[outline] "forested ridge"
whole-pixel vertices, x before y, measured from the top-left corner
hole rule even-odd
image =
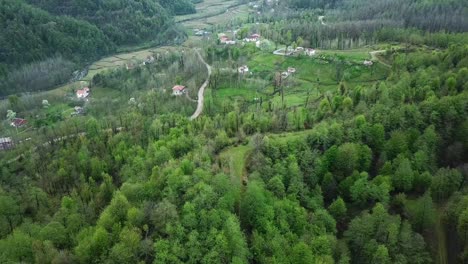
[[[184,0],[176,1],[104,1],[67,1],[5,0],[0,3],[0,23],[2,30],[0,37],[0,77],[2,81],[0,85],[0,95],[41,90],[53,87],[72,77],[71,73],[85,65],[96,60],[104,55],[114,52],[118,46],[136,45],[151,41],[152,45],[165,44],[180,41],[184,38],[184,34],[173,21],[172,15],[177,14],[193,13],[195,10],[192,3]],[[27,69],[35,68],[47,61],[51,62],[50,68],[58,64],[57,70],[66,69],[61,71],[61,77],[45,81],[37,79],[36,75]],[[58,56],[62,59],[52,60]],[[69,67],[70,62],[76,65]],[[59,65],[60,61],[65,64]]]
[[[432,1],[378,0],[370,2],[365,0],[352,0],[330,1],[316,0],[312,1],[290,0],[281,2],[275,9],[266,3],[262,7],[263,12],[259,18],[251,18],[260,22],[272,23],[276,26],[274,39],[279,40],[284,39],[288,31],[292,32],[293,40],[300,36],[305,40],[310,41],[311,45],[315,47],[330,49],[346,49],[378,43],[384,41],[393,41],[444,47],[448,47],[449,38],[454,36],[445,34],[446,32],[461,33],[468,31],[468,4],[464,1],[451,0],[441,1]],[[324,24],[316,23],[316,16],[323,16]]]
[[[401,22],[404,27],[413,27],[429,31],[439,31],[466,32],[468,29],[468,22],[467,18],[468,12],[468,4],[466,1],[452,0],[445,0],[441,1],[433,0],[424,1],[416,0],[378,0],[370,2],[365,0],[289,0],[280,2],[292,8],[309,9],[335,10],[335,15],[341,19],[353,21],[360,20],[391,20]]]

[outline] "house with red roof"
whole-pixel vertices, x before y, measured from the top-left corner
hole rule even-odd
[[[178,96],[182,95],[182,94],[186,93],[186,87],[181,85],[176,85],[172,88],[173,92],[172,94]]]
[[[13,120],[12,118],[10,125],[17,128],[21,127],[27,124],[27,120],[20,118],[14,118]]]
[[[251,36],[245,38],[244,40],[247,42],[256,42],[260,40],[260,35],[258,34],[254,34],[250,35]]]
[[[80,89],[76,91],[76,94],[77,98],[85,98],[89,96],[90,89],[87,87],[82,88],[84,89]]]

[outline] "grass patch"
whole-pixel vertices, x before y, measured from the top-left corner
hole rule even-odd
[[[215,93],[218,98],[223,99],[234,99],[238,97],[242,97],[244,99],[248,100],[252,100],[254,99],[256,95],[256,91],[250,88],[244,87],[240,87],[238,88],[223,88],[217,89]]]
[[[98,87],[91,90],[91,98],[98,99],[111,98],[109,99],[117,98],[122,94],[117,90],[109,88]]]
[[[245,172],[245,164],[246,158],[248,154],[253,148],[249,145],[240,145],[242,146],[232,147],[227,149],[223,151],[220,155],[221,160],[227,161],[231,175],[237,179],[241,182],[244,176]]]
[[[365,49],[361,49],[341,50],[319,50],[319,54],[327,55],[332,56],[341,56],[345,58],[346,60],[359,61],[361,62],[367,59],[370,59],[371,57],[369,53],[369,52],[373,50],[363,48]]]

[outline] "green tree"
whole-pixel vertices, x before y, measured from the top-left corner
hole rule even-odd
[[[283,198],[285,195],[285,188],[280,176],[276,176],[272,178],[271,178],[268,183],[267,186],[268,190],[270,190],[275,196],[279,198]]]
[[[3,235],[13,232],[13,231],[15,227],[18,223],[20,219],[20,208],[16,201],[12,198],[9,196],[5,194],[0,194],[0,218],[1,220],[6,222],[9,228],[8,232],[5,230],[1,230]]]
[[[392,262],[389,255],[388,250],[385,245],[379,245],[377,248],[377,249],[372,257],[372,263],[379,264],[388,264],[392,263]]]
[[[436,212],[429,192],[427,192],[424,196],[419,199],[415,205],[414,214],[412,218],[412,222],[417,231],[421,232],[425,231],[432,230],[433,226],[435,223],[435,216]]]
[[[454,191],[458,190],[459,187],[463,180],[463,178],[460,172],[454,169],[446,169],[442,168],[437,171],[432,180],[431,186],[430,188],[432,196],[435,201],[442,201],[450,196]]]
[[[303,242],[299,242],[299,243],[295,245],[292,249],[291,256],[291,263],[296,263],[301,264],[301,263],[305,264],[310,263],[314,263],[314,256],[309,246]]]
[[[468,243],[468,208],[464,210],[461,213],[458,218],[457,229],[459,235],[462,240],[466,243]]]
[[[328,210],[333,217],[337,220],[339,220],[343,219],[346,215],[347,210],[345,201],[340,197],[339,197],[331,203],[328,209]]]
[[[409,191],[413,188],[414,174],[413,170],[412,170],[410,161],[408,159],[404,158],[400,163],[398,166],[392,179],[393,186],[398,190],[403,191]]]

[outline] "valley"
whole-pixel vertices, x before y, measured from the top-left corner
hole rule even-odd
[[[360,0],[266,1],[214,0],[141,1],[127,0],[85,2],[25,1],[9,0],[0,9],[1,18],[12,24],[14,8],[33,15],[40,25],[29,25],[27,19],[13,21],[40,39],[41,46],[17,56],[18,64],[0,61],[0,76],[4,76],[0,112],[0,263],[305,263],[373,263],[456,264],[468,261],[468,51],[468,30],[461,0],[419,2],[415,1]],[[0,38],[6,44],[0,55],[28,46]],[[62,76],[77,68],[73,81],[63,84]],[[72,51],[68,47],[78,39],[82,42]],[[49,40],[52,50],[43,48]],[[94,35],[96,42],[86,42]]]

